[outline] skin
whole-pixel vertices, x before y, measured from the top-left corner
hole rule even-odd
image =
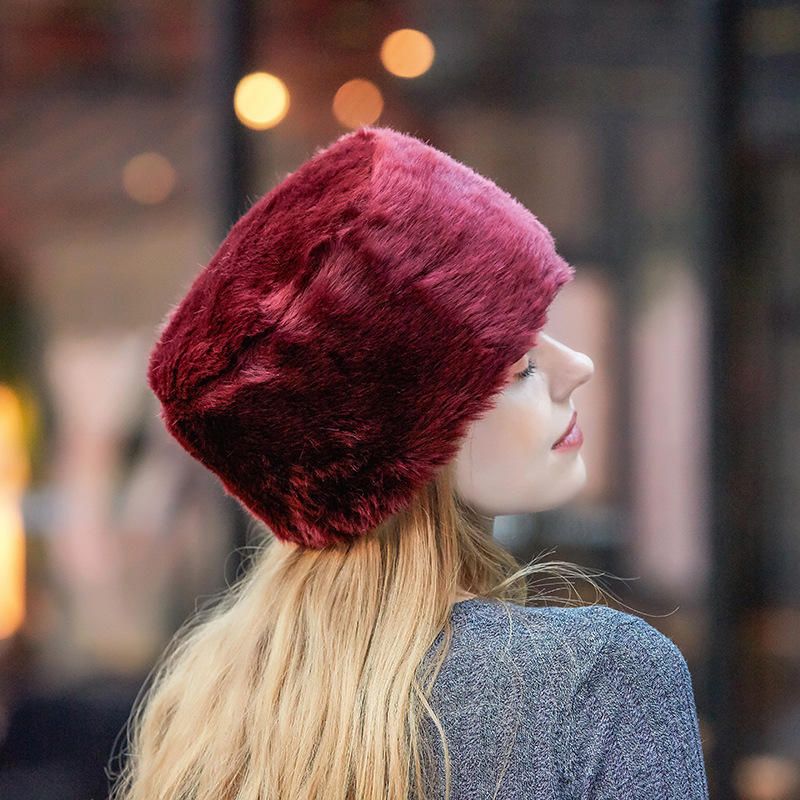
[[[586,483],[586,469],[580,447],[553,451],[552,446],[563,434],[570,422],[575,407],[572,400],[574,390],[589,380],[594,372],[594,364],[589,356],[540,331],[536,346],[523,355],[509,370],[506,384],[498,394],[495,407],[473,423],[455,459],[457,492],[479,514],[488,535],[492,534],[495,516],[536,512],[554,508],[572,499]],[[533,372],[527,377],[516,376],[531,363],[535,366]],[[459,588],[454,601],[475,596]],[[580,427],[580,413],[575,423]]]

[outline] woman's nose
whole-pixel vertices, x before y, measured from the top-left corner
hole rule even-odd
[[[551,371],[551,392],[554,402],[565,402],[576,388],[589,380],[594,373],[594,364],[591,358],[584,353],[559,344],[558,347],[559,351],[553,360],[553,367]]]

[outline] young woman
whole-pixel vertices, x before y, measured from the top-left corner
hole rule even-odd
[[[707,798],[707,791],[691,679],[677,646],[639,617],[601,605],[567,607],[532,604],[529,578],[537,573],[576,574],[562,562],[521,565],[490,536],[493,516],[552,508],[574,496],[586,479],[572,394],[593,372],[592,360],[543,332],[550,303],[575,270],[557,254],[553,237],[532,213],[497,185],[415,136],[367,125],[320,149],[244,214],[166,320],[150,358],[148,377],[168,430],[265,527],[245,576],[185,624],[167,649],[131,717],[129,753],[113,792],[114,800],[368,800],[442,798]]]

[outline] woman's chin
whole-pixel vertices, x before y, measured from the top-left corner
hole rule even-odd
[[[550,510],[567,504],[577,498],[587,483],[587,472],[585,462],[579,453],[567,475],[563,475],[547,498],[543,498],[539,507],[533,510],[539,511]]]
[[[511,485],[510,479],[503,487],[495,486],[493,493],[483,492],[479,498],[474,486],[470,487],[471,491],[461,496],[466,498],[466,504],[481,516],[488,517],[519,515],[554,509],[570,502],[579,496],[587,481],[587,469],[581,453],[576,453],[567,467],[560,466],[556,475],[547,470],[538,471],[536,475],[531,475],[527,482]]]

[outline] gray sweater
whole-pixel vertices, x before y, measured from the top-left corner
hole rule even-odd
[[[451,761],[451,800],[523,800],[702,800],[709,798],[691,677],[684,658],[674,642],[640,617],[600,605],[580,607],[525,607],[477,598],[457,602],[452,611],[453,640],[430,699],[447,735]],[[421,731],[433,748],[435,769],[428,772],[429,798],[443,798],[444,777],[442,757],[436,727],[427,719]],[[445,634],[441,631],[425,658],[429,660]]]

